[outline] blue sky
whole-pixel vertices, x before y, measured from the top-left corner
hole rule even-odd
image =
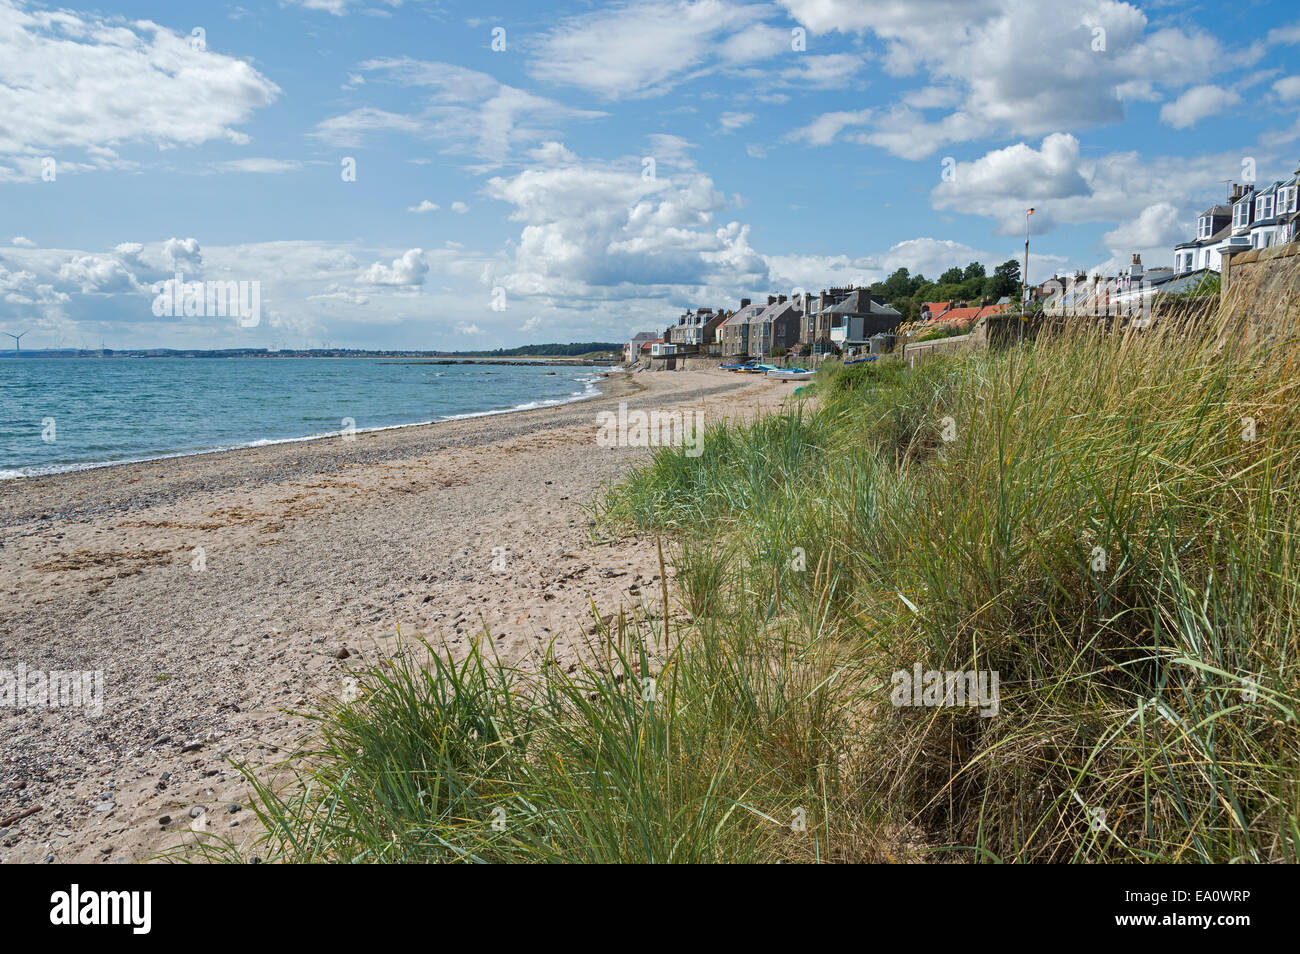
[[[738,298],[880,279],[902,265],[931,277],[976,258],[991,267],[1022,252],[1025,207],[1034,206],[1031,278],[1076,269],[1112,269],[1138,250],[1148,265],[1172,264],[1172,245],[1192,235],[1194,216],[1253,166],[1261,183],[1293,173],[1300,158],[1300,14],[1287,2],[1117,4],[1111,0],[817,0],[588,3],[301,0],[276,4],[120,3],[76,9],[0,0],[0,330],[31,329],[25,347],[270,347],[483,348],[546,341],[623,339],[636,330],[664,326],[687,305],[733,306]],[[155,317],[154,288],[180,270],[187,281],[260,281],[263,313],[255,328],[229,317]],[[355,181],[343,178],[345,159],[355,160]]]

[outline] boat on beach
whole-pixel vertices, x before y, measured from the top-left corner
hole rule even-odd
[[[789,368],[787,369],[772,369],[767,371],[766,375],[769,379],[789,381],[807,381],[812,379],[815,375],[815,371],[799,368]]]

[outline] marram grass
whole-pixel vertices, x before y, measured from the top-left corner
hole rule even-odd
[[[1300,516],[1293,501],[1300,460],[1300,307],[1235,301],[1210,319],[1166,315],[1152,328],[1101,329],[1095,320],[1062,321],[1020,347],[936,359],[909,371],[890,361],[821,372],[814,401],[746,425],[714,427],[699,458],[665,448],[601,503],[604,521],[664,536],[675,622],[639,616],[602,629],[587,664],[571,672],[516,673],[477,652],[457,664],[430,648],[368,675],[360,701],[319,712],[318,747],[277,787],[255,780],[264,835],[253,845],[208,842],[199,850],[215,857],[294,861],[635,861],[1294,862],[1300,859]],[[891,674],[921,664],[925,669],[998,671],[999,712],[891,705]]]

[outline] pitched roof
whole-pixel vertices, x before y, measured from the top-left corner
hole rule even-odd
[[[778,318],[783,317],[789,312],[802,316],[803,312],[794,301],[785,301],[766,306],[760,313],[751,319],[751,323],[768,323]]]
[[[874,302],[868,289],[857,289],[852,292],[842,301],[826,310],[832,314],[867,315],[898,316],[899,312],[891,307]]]
[[[739,309],[722,324],[722,327],[742,325],[748,323],[755,317],[768,307],[766,304],[752,304],[740,309]]]

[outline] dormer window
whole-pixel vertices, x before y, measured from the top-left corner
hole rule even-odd
[[[1269,195],[1267,196],[1260,196],[1256,205],[1256,220],[1265,219],[1271,217],[1273,213],[1273,196]]]
[[[1243,227],[1249,224],[1249,202],[1239,202],[1234,206],[1233,219],[1234,228],[1238,228]]]
[[[1203,216],[1199,218],[1198,231],[1198,239],[1202,239],[1209,238],[1212,233],[1212,218],[1209,216]]]

